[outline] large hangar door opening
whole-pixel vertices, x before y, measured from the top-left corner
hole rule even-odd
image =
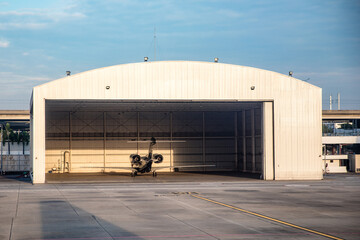
[[[263,102],[158,102],[90,101],[46,101],[46,172],[52,171],[61,173],[70,172],[122,172],[115,167],[130,167],[129,155],[135,153],[145,156],[148,152],[149,143],[128,142],[132,140],[148,140],[152,137],[170,142],[159,142],[155,147],[154,152],[160,153],[165,157],[161,165],[172,166],[215,164],[216,167],[183,168],[179,171],[229,171],[246,172],[262,174],[264,170]]]

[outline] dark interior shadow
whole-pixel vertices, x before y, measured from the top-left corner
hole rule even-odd
[[[5,181],[9,182],[18,181],[27,183],[31,183],[31,180],[28,172],[5,172],[4,174],[0,175],[0,181]]]
[[[207,175],[212,176],[210,175],[219,176],[224,176],[235,177],[244,178],[257,179],[261,179],[261,175],[263,174],[257,173],[242,172],[230,171],[209,171],[205,172],[201,171],[187,171],[181,173],[189,173]],[[180,170],[179,172],[181,172]]]

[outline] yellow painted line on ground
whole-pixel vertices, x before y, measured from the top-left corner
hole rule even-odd
[[[298,229],[302,230],[315,234],[332,239],[338,240],[342,240],[344,239],[340,238],[330,235],[326,234],[313,230],[293,224],[283,221],[273,218],[269,217],[253,212],[239,208],[226,204],[219,202],[206,198],[189,193],[190,196],[200,199],[216,204],[226,207],[236,210],[252,215],[269,220],[275,222],[292,227]]]

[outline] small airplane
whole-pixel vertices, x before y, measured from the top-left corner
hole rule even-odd
[[[131,163],[131,167],[133,170],[131,174],[132,177],[134,177],[139,173],[147,173],[152,171],[153,177],[157,176],[156,170],[151,171],[152,167],[152,163],[161,163],[163,160],[163,156],[160,154],[153,154],[153,147],[156,143],[156,139],[152,136],[150,143],[148,154],[148,155],[141,157],[137,154],[132,154],[130,155]],[[133,142],[140,142],[138,141],[130,141]]]
[[[131,178],[137,176],[140,172],[141,174],[146,173],[152,173],[153,177],[157,177],[157,173],[156,170],[158,169],[173,168],[171,169],[183,168],[187,168],[210,167],[214,167],[217,165],[194,165],[172,166],[167,166],[153,167],[153,163],[157,164],[162,163],[164,159],[162,155],[160,154],[153,154],[153,150],[154,144],[155,146],[157,142],[185,142],[183,141],[157,141],[153,136],[150,141],[150,143],[149,147],[148,154],[144,156],[141,156],[137,154],[131,154],[130,157],[131,168],[127,167],[107,167],[105,168],[119,169],[123,169],[132,170],[131,174]],[[128,143],[149,142],[149,141],[128,141]],[[98,167],[101,168],[103,167]]]
[[[181,168],[186,168],[207,167],[213,167],[216,165],[201,165],[171,166],[167,166],[153,167],[153,163],[157,164],[162,163],[164,158],[161,154],[153,154],[153,148],[155,144],[156,146],[157,141],[153,136],[150,141],[149,150],[147,155],[141,157],[140,155],[136,154],[130,154],[132,173],[131,171],[131,176],[134,177],[139,173],[147,173],[152,172],[153,177],[157,177],[157,173],[156,170],[159,169],[170,168],[174,169]],[[161,142],[186,142],[184,141],[158,141]],[[128,141],[131,142],[149,142],[147,141]]]

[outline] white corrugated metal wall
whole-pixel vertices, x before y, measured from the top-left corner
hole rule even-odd
[[[146,63],[128,64],[93,70],[54,81],[34,88],[32,101],[33,107],[33,125],[32,144],[34,175],[34,182],[45,182],[45,99],[78,99],[101,100],[121,99],[130,100],[203,100],[221,101],[225,100],[248,101],[273,101],[274,149],[274,165],[275,179],[322,179],[321,164],[321,89],[312,85],[282,74],[264,70],[227,64],[194,62],[148,62]],[[265,126],[268,120],[264,118]],[[107,91],[106,86],[111,87]],[[270,142],[269,138],[264,140]],[[251,90],[252,85],[255,89]]]

